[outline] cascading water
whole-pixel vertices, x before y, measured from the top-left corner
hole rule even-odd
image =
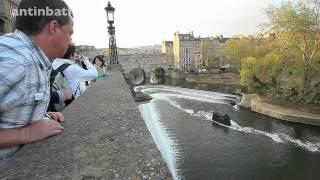
[[[319,157],[320,153],[320,132],[318,127],[314,127],[280,121],[275,119],[240,109],[237,105],[240,101],[240,97],[238,96],[221,93],[166,86],[141,86],[136,88],[140,91],[150,95],[154,98],[150,102],[139,106],[139,109],[155,141],[175,179],[212,179],[210,178],[203,178],[216,173],[216,176],[225,179],[232,178],[235,174],[240,173],[239,177],[248,178],[260,177],[260,179],[267,179],[276,177],[277,170],[273,163],[280,167],[284,166],[280,161],[288,158],[285,152],[290,154],[295,153],[302,157]],[[231,126],[227,126],[211,121],[212,117],[213,107],[223,114],[230,114],[231,118]],[[238,163],[248,166],[256,166],[270,173],[263,176],[259,175],[259,171],[253,172],[249,172],[238,166],[233,165]],[[309,163],[306,167],[300,168],[302,172],[318,163],[311,159]],[[299,166],[299,162],[289,164],[290,169]],[[289,173],[284,176],[292,179],[299,177]],[[250,153],[256,151],[263,152],[263,154],[256,153]],[[221,168],[227,165],[233,168]],[[265,163],[257,164],[259,160]],[[296,158],[290,156],[289,160]],[[233,158],[228,154],[234,154]]]

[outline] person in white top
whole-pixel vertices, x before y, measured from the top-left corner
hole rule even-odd
[[[96,69],[93,64],[89,61],[88,57],[82,57],[82,59],[85,64],[87,68],[87,70],[82,68],[82,67],[75,62],[75,57],[76,47],[72,44],[66,52],[63,58],[57,58],[52,64],[53,69],[55,70],[64,64],[72,64],[64,70],[63,73],[66,80],[67,81],[69,90],[73,93],[75,98],[78,98],[81,94],[80,86],[80,82],[85,81],[95,80],[98,76],[98,73]]]

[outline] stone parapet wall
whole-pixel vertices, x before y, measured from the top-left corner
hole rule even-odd
[[[125,179],[172,179],[171,175],[147,128],[145,123],[141,116],[137,106],[123,77],[119,71],[115,70],[108,73],[107,77],[96,82],[85,91],[81,97],[64,110],[65,122],[62,123],[65,128],[64,133],[40,142],[24,146],[7,165],[0,169],[0,179],[39,179],[43,180],[50,179]]]

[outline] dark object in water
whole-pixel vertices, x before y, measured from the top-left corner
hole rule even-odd
[[[145,101],[151,100],[153,98],[149,95],[141,92],[135,92],[134,98],[136,102]]]
[[[229,103],[233,106],[234,106],[238,103],[234,102]]]
[[[212,120],[225,125],[230,126],[231,126],[230,118],[226,113],[224,116],[219,114],[215,112],[213,112]]]

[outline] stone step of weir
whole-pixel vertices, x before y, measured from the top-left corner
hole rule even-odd
[[[58,135],[37,143],[26,145],[3,167],[0,170],[0,179],[99,179],[173,179],[143,120],[129,88],[117,67],[116,70],[109,71],[107,77],[96,82],[89,87],[82,95],[63,111],[66,121],[62,123],[65,128],[63,134]]]

